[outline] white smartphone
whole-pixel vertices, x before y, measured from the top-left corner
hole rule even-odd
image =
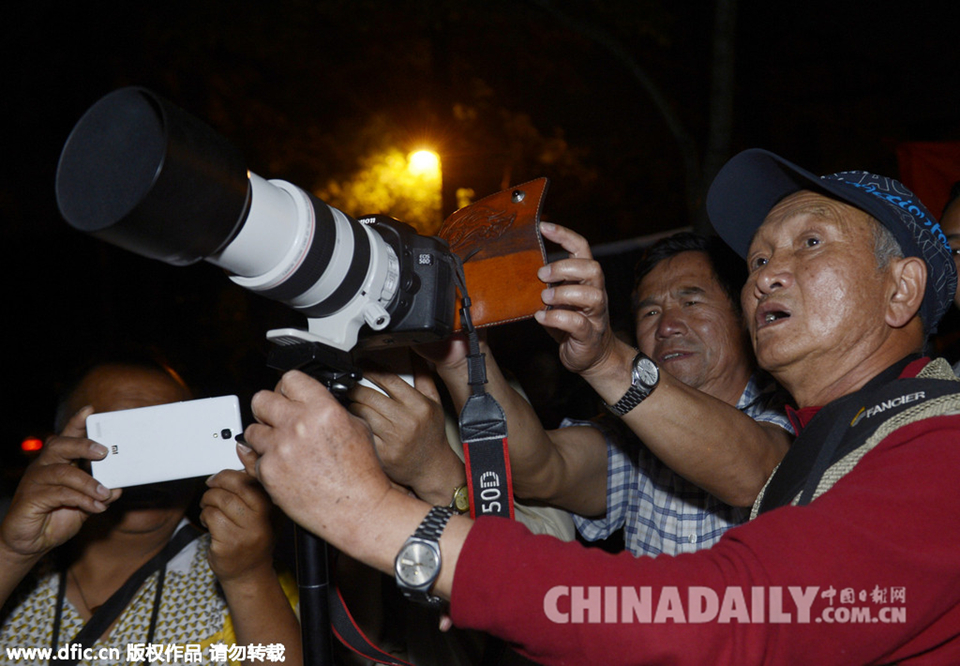
[[[86,419],[87,437],[107,447],[108,453],[105,459],[91,462],[91,474],[107,488],[120,488],[210,475],[225,469],[244,469],[236,451],[235,436],[243,432],[238,396],[230,395],[118,411],[92,414]]]

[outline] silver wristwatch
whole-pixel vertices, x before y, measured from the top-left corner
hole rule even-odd
[[[441,555],[439,545],[439,539],[454,510],[449,507],[434,505],[415,532],[406,541],[397,554],[394,567],[396,583],[406,598],[439,610],[443,603],[441,598],[428,593],[439,575],[441,564]]]
[[[625,415],[638,405],[651,394],[658,384],[659,380],[659,368],[657,364],[642,352],[638,352],[632,362],[631,379],[631,386],[619,401],[608,407],[611,411],[619,416]]]

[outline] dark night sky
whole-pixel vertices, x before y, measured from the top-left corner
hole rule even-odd
[[[209,121],[249,157],[252,170],[309,187],[345,167],[360,120],[381,112],[410,135],[433,132],[461,151],[466,144],[424,111],[424,99],[437,103],[446,76],[453,94],[525,115],[542,136],[562,136],[577,155],[577,169],[555,171],[546,214],[597,241],[617,240],[687,225],[677,147],[646,94],[607,51],[560,24],[532,2],[222,2],[58,3],[43,1],[5,4],[0,15],[4,91],[0,193],[7,308],[7,416],[0,431],[0,450],[10,453],[25,434],[46,432],[58,384],[65,371],[89,351],[133,338],[163,345],[208,391],[249,393],[274,379],[263,367],[264,330],[301,321],[286,308],[242,293],[207,264],[177,269],[123,253],[70,230],[57,215],[53,185],[58,153],[74,122],[99,96],[129,83],[149,86]],[[737,26],[733,150],[756,146],[772,149],[819,173],[850,167],[895,173],[894,145],[901,140],[960,140],[960,60],[954,34],[959,13],[953,2],[740,1]],[[557,2],[571,14],[616,36],[657,84],[701,147],[706,133],[711,2]],[[495,134],[459,157],[464,181],[483,195],[498,189],[510,147],[498,144]],[[541,175],[537,161],[524,157],[512,163],[512,182]],[[449,55],[441,69],[430,56],[439,52]]]

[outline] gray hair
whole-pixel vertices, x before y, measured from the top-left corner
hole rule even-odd
[[[902,258],[904,256],[902,248],[890,230],[875,220],[871,220],[874,222],[873,226],[874,252],[878,271],[882,271],[886,269],[892,259]]]

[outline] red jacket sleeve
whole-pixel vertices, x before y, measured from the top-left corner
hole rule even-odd
[[[960,416],[947,416],[908,425],[889,436],[829,491],[805,507],[783,507],[731,530],[712,548],[695,554],[635,558],[628,553],[614,555],[527,532],[521,525],[499,518],[480,518],[472,529],[459,558],[452,593],[451,613],[455,624],[499,635],[532,659],[550,664],[779,664],[960,663],[960,497],[955,488],[960,462]]]

